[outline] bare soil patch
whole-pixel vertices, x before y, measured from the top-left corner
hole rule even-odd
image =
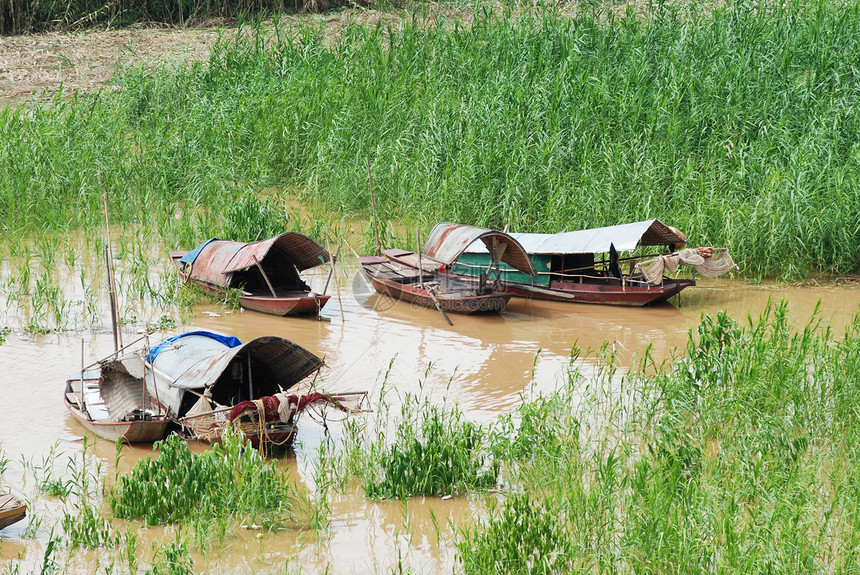
[[[113,78],[127,67],[143,63],[171,62],[181,65],[208,58],[211,47],[220,34],[235,34],[235,28],[216,21],[211,27],[178,29],[172,28],[142,27],[119,30],[96,30],[74,33],[57,32],[44,34],[0,37],[0,105],[20,103],[34,99],[50,98],[62,86],[64,94],[71,94],[76,90],[90,92],[109,87]],[[377,25],[398,24],[402,19],[402,13],[356,9],[321,15],[305,14],[282,17],[280,21],[282,29],[297,29],[303,25],[320,25],[326,28],[325,34],[327,41],[334,41],[348,24],[352,22],[373,26]],[[471,18],[471,9],[447,10],[444,18]],[[440,18],[439,10],[429,10],[427,16],[430,21]],[[265,28],[273,29],[269,22]]]
[[[175,60],[181,63],[208,58],[210,46],[219,33],[217,28],[177,30],[173,29],[139,28],[134,29],[72,33],[51,33],[6,37],[0,37],[0,103],[14,103],[51,95],[62,86],[64,91],[70,94],[76,90],[89,91],[97,90],[108,84],[117,70],[136,62]]]

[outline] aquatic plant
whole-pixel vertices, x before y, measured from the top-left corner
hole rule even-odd
[[[64,501],[64,514],[61,522],[65,535],[69,540],[71,549],[82,547],[93,549],[101,547],[112,547],[120,542],[120,536],[114,532],[111,522],[102,513],[102,460],[91,455],[89,444],[89,436],[85,435],[80,457],[70,458],[67,465],[69,476],[65,483],[66,492],[60,496]]]
[[[239,517],[271,529],[305,526],[314,521],[316,509],[297,489],[275,462],[263,460],[258,451],[247,444],[240,431],[225,433],[220,443],[199,455],[190,450],[187,443],[174,434],[154,445],[159,452],[158,458],[139,459],[131,473],[120,477],[108,495],[111,510],[116,517],[128,519],[141,519],[149,525]]]
[[[287,227],[288,212],[279,212],[268,198],[258,198],[252,193],[241,194],[227,209],[223,221],[223,228],[219,236],[236,241],[249,242],[274,236],[283,232]]]
[[[570,572],[574,560],[564,527],[564,519],[557,509],[547,509],[540,503],[534,501],[526,494],[514,493],[505,501],[499,515],[485,528],[467,532],[458,544],[464,573],[514,573],[547,574]]]
[[[175,530],[173,539],[157,547],[153,564],[151,569],[147,570],[147,575],[193,575],[193,561],[188,552],[188,548],[187,539],[181,530]]]
[[[480,426],[464,419],[461,411],[455,407],[439,406],[408,393],[404,398],[391,438],[387,424],[388,405],[381,406],[380,427],[371,435],[364,426],[348,426],[347,446],[341,457],[342,472],[360,477],[366,494],[370,498],[405,498],[418,495],[448,495],[494,487],[499,471],[499,464],[490,457],[484,445],[485,430]]]

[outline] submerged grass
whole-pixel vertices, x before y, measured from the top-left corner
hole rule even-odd
[[[250,193],[261,199],[273,187],[291,190],[338,212],[369,214],[368,158],[381,219],[416,216],[426,225],[444,219],[528,231],[559,231],[658,217],[686,231],[692,243],[726,245],[750,274],[792,278],[820,270],[843,274],[859,271],[858,187],[860,112],[855,104],[860,87],[854,56],[860,49],[860,3],[808,2],[735,2],[706,11],[691,10],[682,17],[662,3],[644,18],[583,11],[569,19],[551,11],[511,14],[492,5],[476,5],[470,26],[449,22],[432,25],[409,14],[399,27],[350,26],[341,37],[327,43],[323,27],[227,34],[213,48],[210,61],[187,69],[127,70],[118,91],[0,110],[0,212],[7,214],[1,232],[6,239],[41,229],[62,231],[75,226],[101,226],[101,197],[107,192],[112,216],[120,223],[150,222],[168,244],[186,248],[227,231],[222,216]]]
[[[524,404],[516,418],[518,433],[503,425],[494,443],[507,462],[505,469],[513,491],[483,525],[463,532],[460,545],[461,560],[465,573],[548,573],[573,567],[600,573],[724,573],[853,572],[859,567],[856,546],[860,532],[856,504],[860,468],[855,461],[859,425],[855,407],[860,397],[857,375],[860,364],[860,318],[838,339],[814,321],[798,332],[789,328],[785,303],[768,308],[759,319],[740,324],[724,314],[704,318],[683,354],[671,365],[637,369],[614,382],[614,394],[594,393],[579,411],[568,408],[582,386]],[[595,410],[610,416],[595,422]]]
[[[264,461],[258,452],[245,442],[237,431],[224,436],[221,443],[198,455],[191,451],[186,443],[175,434],[156,444],[160,456],[155,461],[148,457],[137,462],[131,474],[120,477],[108,498],[114,516],[127,519],[141,519],[149,525],[215,520],[226,518],[244,519],[271,529],[320,525],[324,520],[314,505],[303,496],[276,463]]]

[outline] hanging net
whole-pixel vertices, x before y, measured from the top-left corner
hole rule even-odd
[[[654,285],[662,285],[665,270],[674,273],[681,264],[692,265],[698,273],[706,277],[716,277],[737,268],[726,248],[706,248],[686,249],[670,254],[658,256],[652,259],[637,263],[636,268],[641,271],[647,280]]]

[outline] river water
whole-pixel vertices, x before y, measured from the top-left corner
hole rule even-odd
[[[802,327],[819,304],[819,318],[839,335],[860,307],[860,287],[856,284],[818,286],[754,285],[735,280],[704,280],[682,293],[683,300],[647,308],[624,308],[513,299],[501,316],[452,316],[453,328],[434,310],[420,309],[374,294],[358,274],[353,257],[341,261],[329,290],[334,296],[318,318],[278,318],[247,311],[230,311],[215,303],[195,307],[187,324],[152,336],[168,336],[194,329],[212,330],[246,340],[265,335],[285,336],[326,359],[319,387],[331,392],[368,391],[374,406],[386,379],[387,400],[395,403],[407,392],[458,405],[468,418],[485,424],[514,409],[525,395],[552,389],[565,379],[574,344],[582,350],[574,364],[587,377],[594,365],[595,351],[605,344],[616,351],[623,365],[629,365],[649,344],[656,358],[669,358],[676,347],[684,345],[703,314],[725,310],[738,320],[760,314],[770,300],[787,300],[793,323]],[[83,431],[66,412],[61,398],[65,379],[81,366],[82,353],[87,363],[111,353],[114,339],[107,328],[26,336],[15,300],[0,296],[0,325],[13,328],[0,347],[0,386],[4,405],[0,419],[0,447],[7,462],[1,488],[29,499],[32,522],[25,520],[0,532],[0,563],[21,565],[22,572],[38,571],[53,524],[62,516],[58,501],[39,494],[34,468],[49,467],[58,479],[67,476],[66,462],[81,452]],[[453,525],[467,526],[480,514],[483,495],[452,498],[414,498],[405,503],[367,501],[358,486],[332,495],[329,530],[324,534],[284,532],[259,536],[254,530],[243,530],[206,553],[193,552],[195,573],[388,573],[396,570],[399,561],[416,573],[449,572],[456,566]],[[301,419],[296,445],[281,461],[300,482],[312,487],[317,448],[328,437],[322,426],[311,418]],[[69,573],[92,573],[98,569],[98,553],[77,553],[68,565]],[[112,476],[116,450],[111,442],[95,441],[95,453],[103,462],[105,475]],[[171,528],[141,530],[138,549],[150,549],[153,543],[172,536]],[[153,452],[149,448],[126,447],[119,472],[127,472],[137,459]],[[320,268],[304,276],[314,289],[322,292],[329,270]],[[6,286],[15,269],[5,264],[0,267],[0,287]],[[126,343],[137,337],[140,327],[130,324],[122,334]],[[73,292],[83,283],[70,273],[66,290]],[[329,425],[329,436],[336,444],[340,429],[336,422]],[[153,276],[169,272],[166,265]]]

